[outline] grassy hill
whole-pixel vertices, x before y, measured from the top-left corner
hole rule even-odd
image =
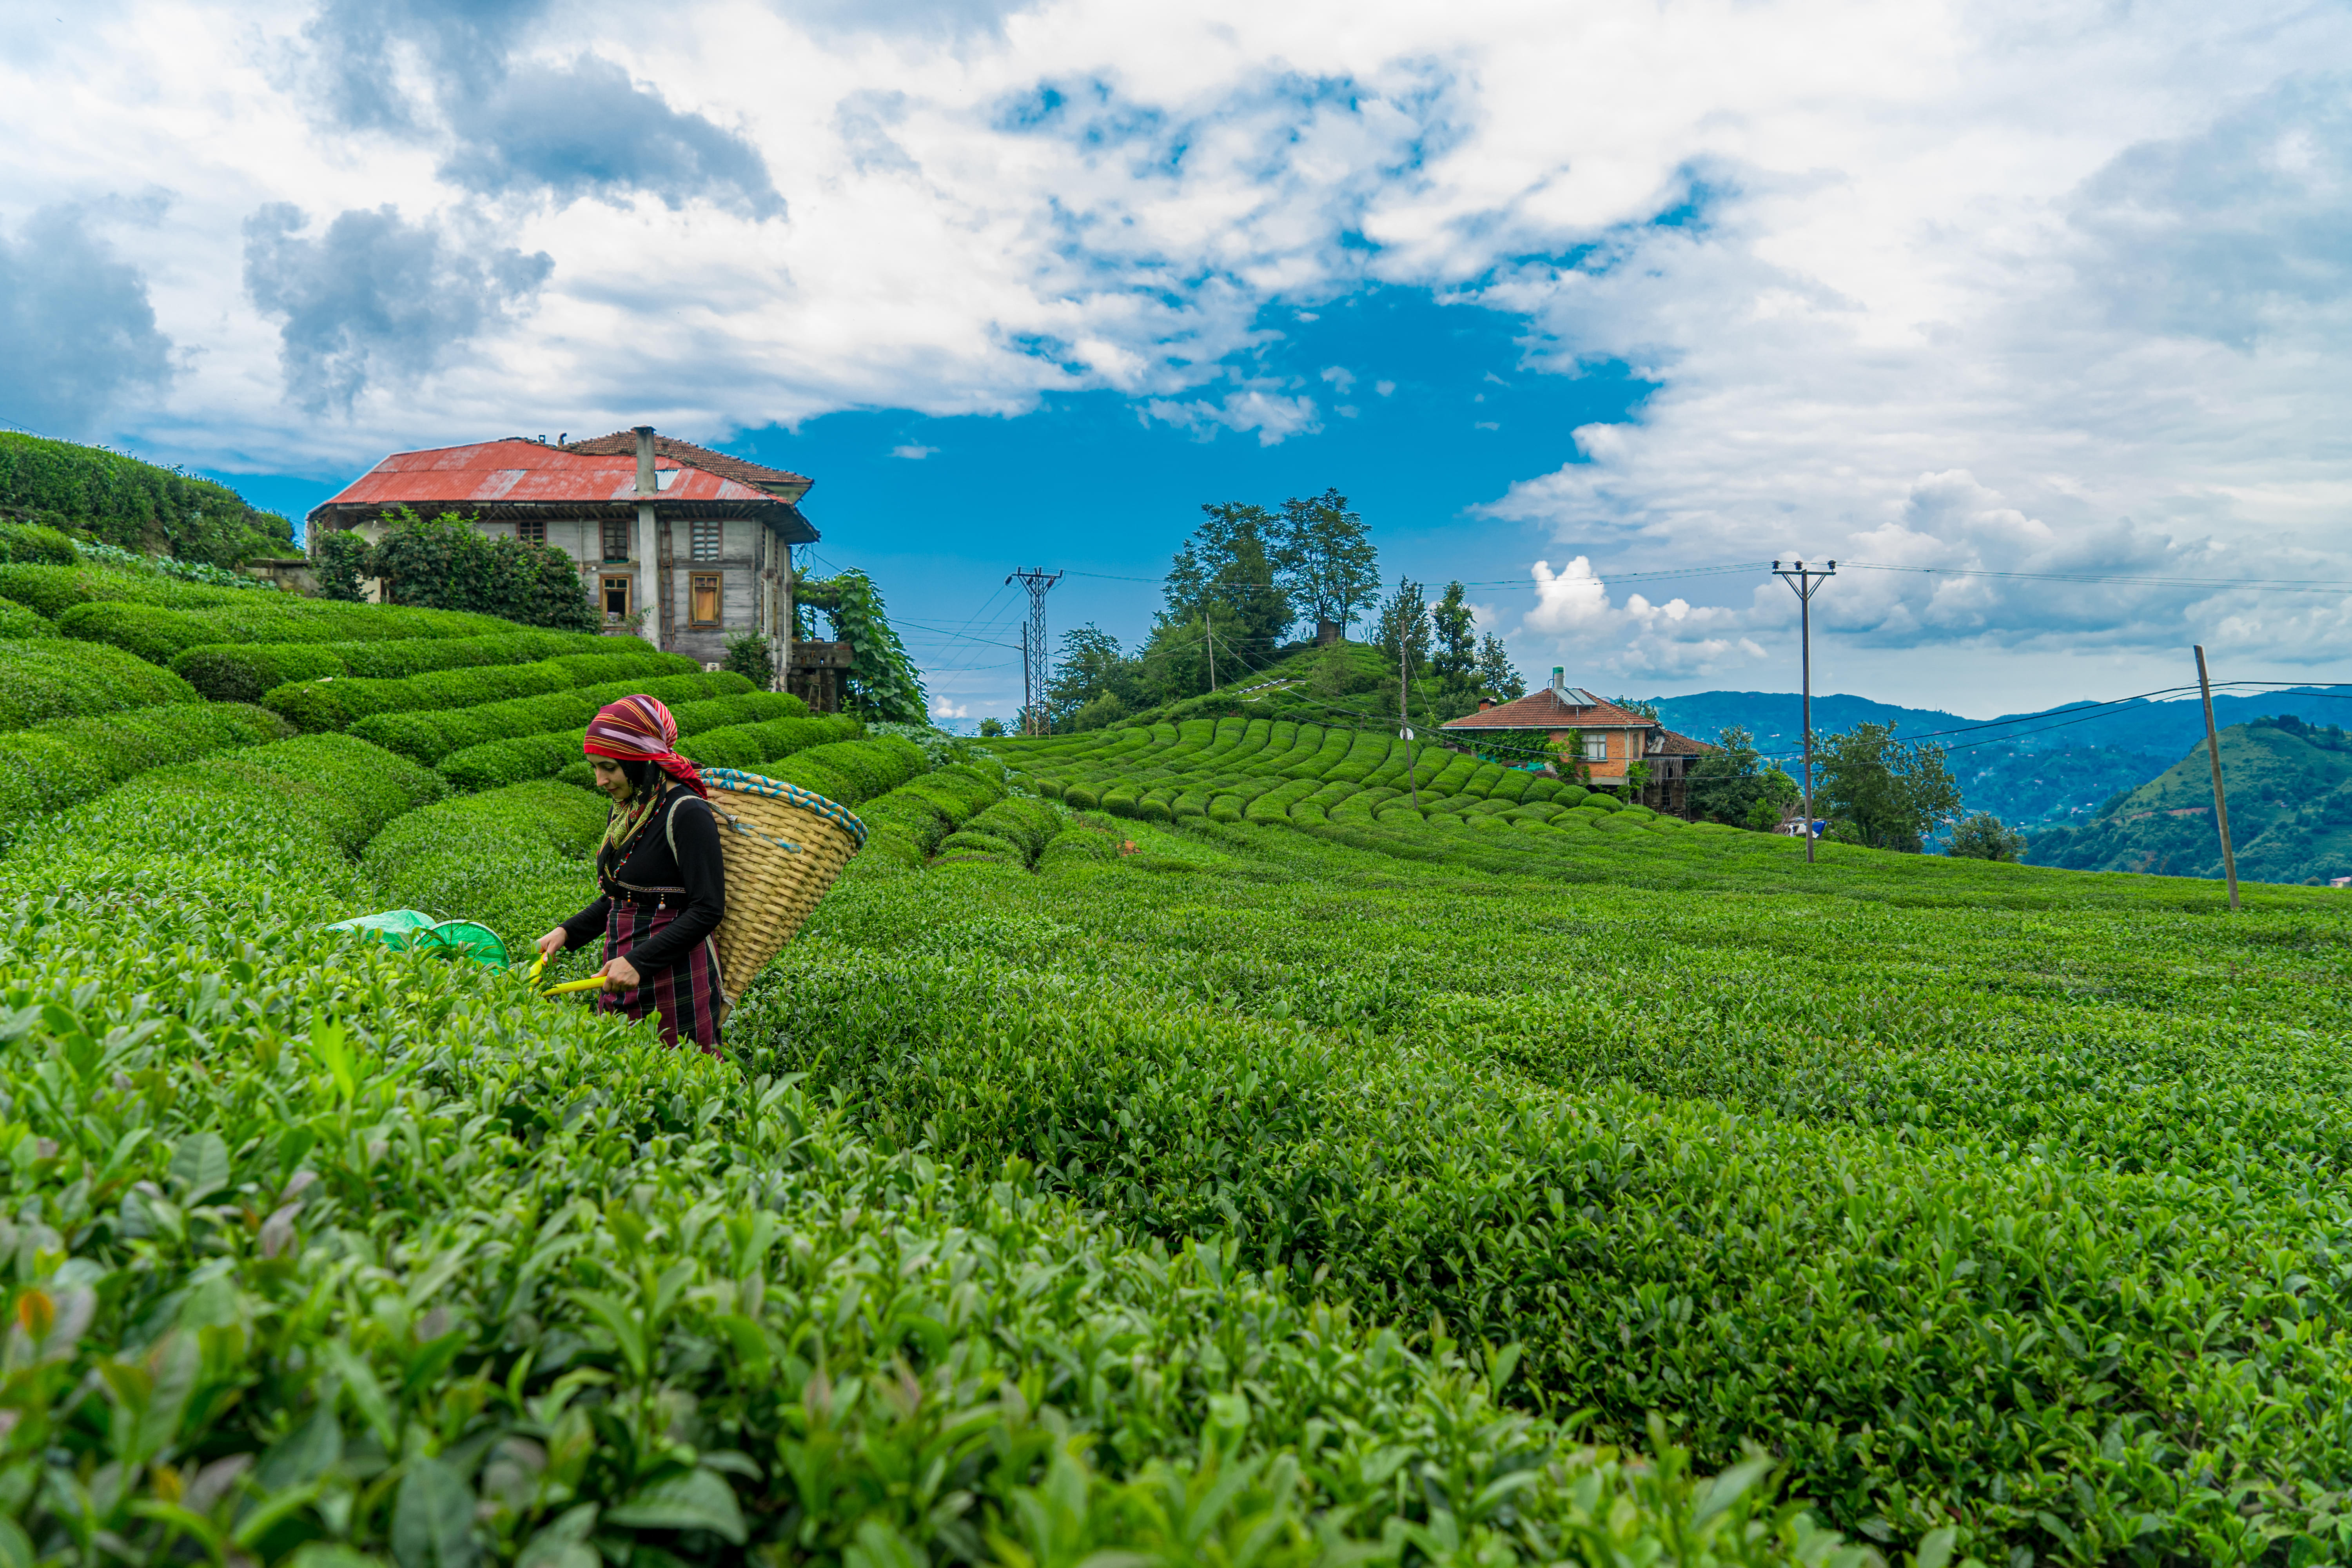
[[[2231,726],[2221,731],[2221,757],[2240,877],[2252,880],[2304,883],[2352,873],[2352,742],[2340,728],[2319,728],[2287,714]],[[2092,822],[2079,827],[2049,829],[2032,837],[2027,857],[2032,863],[2064,868],[2212,877],[2222,872],[2207,750],[2201,740],[2189,753],[2153,780],[2108,803]]]
[[[34,522],[81,534],[126,550],[170,555],[226,567],[257,555],[294,553],[292,524],[284,517],[251,507],[234,489],[98,447],[0,431],[0,520]]]

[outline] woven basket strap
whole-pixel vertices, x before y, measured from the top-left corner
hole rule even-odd
[[[714,805],[712,809],[719,818],[740,833],[761,840],[795,855],[802,853],[802,847],[760,831],[741,819]]]

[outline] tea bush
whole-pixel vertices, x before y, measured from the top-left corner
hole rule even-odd
[[[749,682],[731,672],[703,673],[698,669],[692,673],[647,678],[630,676],[568,689],[471,706],[381,713],[356,721],[348,728],[352,734],[428,765],[466,748],[585,723],[604,705],[630,695],[646,695],[673,706],[716,697],[735,697],[750,691]]]
[[[1338,1562],[1855,1563],[1864,1559],[1772,1498],[1762,1457],[1706,1480],[1658,1434],[1646,1463],[1495,1403],[1516,1356],[1436,1332],[1413,1341],[1287,1279],[1239,1268],[1234,1249],[1128,1240],[1048,1191],[1021,1162],[972,1170],[859,1137],[844,1110],[793,1083],[657,1045],[649,1028],[529,996],[509,974],[320,931],[383,897],[367,870],[447,863],[451,842],[560,854],[588,817],[529,790],[435,807],[436,775],[344,734],[317,734],[150,776],[37,826],[0,863],[0,1286],[10,1332],[0,1398],[0,1555],[14,1563],[234,1559],[268,1568],[479,1563],[1010,1563],[1156,1561],[1301,1568]]]
[[[13,601],[0,600],[0,641],[58,637],[58,632],[54,623],[29,607]]]
[[[458,789],[474,790],[556,775],[583,760],[584,727],[546,731],[468,746],[444,756],[436,765],[443,775]],[[805,715],[805,705],[789,694],[751,692],[671,704],[681,737],[690,737],[702,731]],[[659,697],[659,682],[630,684],[628,690],[648,690]],[[722,672],[697,679],[713,681],[740,681],[741,678]]]
[[[126,713],[53,721],[25,730],[0,733],[0,842],[5,842],[24,818],[79,803],[149,770],[286,737],[291,731],[278,716],[255,707],[226,704],[163,704]]]
[[[241,603],[247,591],[196,584],[153,573],[113,569],[97,564],[19,563],[0,564],[0,597],[21,604],[53,620],[79,605],[100,603],[127,603],[174,608],[203,608]]]
[[[197,694],[178,677],[120,650],[71,643],[50,637],[0,642],[0,730],[20,729],[49,720],[104,713],[165,703],[195,702]]]
[[[584,654],[635,658],[644,640],[515,627],[487,636],[318,643],[206,644],[175,654],[170,667],[211,700],[260,701],[270,691],[287,683],[340,677],[398,679],[433,671],[516,663]]]
[[[593,901],[596,891],[591,865],[608,819],[608,802],[599,794],[552,781],[534,781],[448,800],[399,817],[371,839],[362,862],[387,906],[417,909],[441,919],[470,919],[493,929],[518,960],[529,957],[533,940]]]
[[[307,731],[340,729],[374,714],[477,707],[515,698],[553,693],[634,676],[687,675],[699,672],[700,665],[682,655],[663,653],[639,638],[613,638],[614,649],[561,656],[538,662],[446,669],[394,679],[326,678],[287,683],[268,691],[262,702]]]
[[[63,636],[117,646],[161,665],[193,648],[213,643],[324,642],[477,637],[497,633],[511,626],[488,616],[448,611],[333,603],[283,594],[248,593],[177,585],[180,593],[218,594],[229,602],[196,608],[173,608],[153,604],[110,600],[73,605],[55,617]]]

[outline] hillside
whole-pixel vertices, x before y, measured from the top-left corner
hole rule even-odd
[[[1936,735],[1952,749],[1948,760],[1969,811],[1988,811],[2027,831],[2085,823],[2112,797],[2157,777],[2203,734],[2202,709],[2195,700],[2139,701],[2069,719],[2070,704],[1979,721],[1937,710],[1906,708],[1844,694],[1826,694],[1813,699],[1815,733],[1835,732],[1863,721],[1893,723],[1901,736]],[[1662,719],[1681,731],[1708,740],[1727,722],[1745,725],[1766,754],[1781,756],[1791,768],[1801,745],[1801,698],[1791,693],[1715,691],[1656,700]],[[2352,687],[2303,689],[2252,697],[2216,696],[2216,721],[2225,725],[2286,714],[2317,725],[2345,721]]]
[[[0,1060],[12,1365],[0,1426],[0,1562],[735,1567],[742,1563],[1243,1565],[1678,1563],[1754,1568],[1920,1563],[2335,1561],[2352,1315],[2314,1266],[2314,1174],[2352,1163],[2339,990],[2352,900],[2260,885],[2231,919],[2213,883],[1937,859],[1685,824],[1362,726],[1237,716],[976,747],[869,730],[637,644],[404,607],[322,604],[103,568],[1,565],[9,826],[0,855],[0,948],[11,956]],[[514,951],[588,900],[607,805],[581,787],[581,722],[614,686],[667,694],[688,756],[782,779],[854,811],[866,845],[774,963],[734,975],[723,1058],[663,1047],[648,1026],[535,994],[523,968],[391,951],[327,925],[395,906],[483,921]]]
[[[0,521],[30,521],[86,535],[122,549],[228,566],[258,555],[294,553],[292,523],[284,517],[251,507],[233,489],[100,448],[0,430]]]
[[[2318,728],[2287,714],[2231,726],[2221,731],[2221,756],[2239,874],[2244,880],[2310,882],[2352,874],[2352,742],[2339,727]],[[2031,834],[2027,858],[2032,863],[2063,868],[2210,877],[2221,874],[2221,858],[2213,815],[2208,748],[2201,742],[2152,781],[2111,802],[2088,824]]]

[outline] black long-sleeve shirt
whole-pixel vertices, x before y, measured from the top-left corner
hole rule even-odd
[[[685,895],[668,894],[677,917],[625,955],[643,977],[677,963],[717,927],[725,912],[725,875],[716,819],[708,802],[674,784],[656,805],[652,816],[617,858],[609,847],[599,848],[597,871],[602,896],[563,924],[566,949],[581,946],[603,935],[614,896],[651,904],[657,895],[634,893],[620,884],[656,889],[684,888]]]

